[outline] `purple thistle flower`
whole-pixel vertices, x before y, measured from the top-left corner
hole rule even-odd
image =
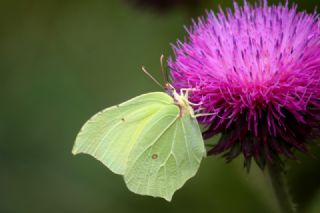
[[[308,151],[307,143],[320,136],[320,22],[318,14],[308,14],[304,12],[298,12],[296,6],[280,5],[267,6],[267,1],[253,6],[245,2],[243,8],[234,3],[234,11],[228,9],[225,13],[221,10],[216,16],[212,11],[207,13],[207,17],[198,19],[191,28],[187,29],[188,39],[184,42],[178,41],[174,47],[175,59],[168,59],[174,86],[178,89],[185,88],[194,88],[189,101],[202,104],[198,107],[204,112],[214,114],[199,118],[200,123],[207,125],[207,129],[203,134],[205,139],[222,132],[220,140],[207,154],[214,154],[225,153],[226,160],[230,161],[242,153],[245,159],[245,166],[249,167],[252,157],[262,169],[267,162],[281,161],[281,156],[292,159],[296,159],[293,152],[297,150],[304,152]]]

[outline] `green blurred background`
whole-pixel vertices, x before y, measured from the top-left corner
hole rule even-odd
[[[72,212],[82,213],[131,212],[228,212],[264,213],[279,212],[269,181],[255,166],[248,176],[242,166],[242,158],[226,165],[222,157],[211,157],[204,160],[197,175],[175,194],[172,202],[168,203],[162,199],[139,196],[128,191],[121,176],[115,175],[92,157],[84,155],[72,156],[71,151],[75,137],[81,126],[91,115],[104,108],[121,102],[143,93],[159,90],[157,86],[140,71],[141,65],[145,65],[155,77],[160,78],[159,65],[159,57],[163,53],[168,56],[172,54],[170,44],[184,37],[183,25],[190,25],[192,16],[202,15],[205,8],[217,10],[219,3],[224,7],[231,5],[231,1],[206,0],[190,8],[179,6],[165,12],[158,12],[154,9],[140,8],[132,4],[128,4],[129,0],[94,0],[90,1],[52,0],[43,1],[29,0],[15,0],[9,1],[1,0],[0,5],[0,92],[1,96],[0,121],[0,213],[49,213]],[[300,156],[301,163],[291,162],[288,174],[291,190],[301,212],[320,212],[320,160],[305,156]],[[313,11],[318,0],[299,2],[300,10]],[[314,147],[315,155],[320,156],[320,152]]]

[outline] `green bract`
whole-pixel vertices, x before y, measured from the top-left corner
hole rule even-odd
[[[130,190],[138,194],[164,198],[170,201],[175,191],[183,186],[186,181],[196,174],[202,159],[206,153],[200,129],[192,110],[188,103],[187,98],[179,95],[174,91],[174,98],[163,92],[157,92],[141,95],[119,105],[108,108],[100,112],[95,115],[85,123],[78,135],[73,150],[73,154],[86,153],[91,155],[100,161],[113,172],[124,176],[126,184]]]

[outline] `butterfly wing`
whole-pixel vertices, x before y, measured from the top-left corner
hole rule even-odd
[[[129,189],[137,194],[148,195],[165,198],[166,200],[170,201],[175,191],[183,186],[185,182],[196,174],[202,159],[206,154],[204,144],[199,126],[196,120],[189,114],[182,117],[178,117],[168,128],[164,128],[166,121],[161,121],[147,127],[139,139],[139,144],[134,145],[129,155],[127,169],[125,173],[125,181]]]
[[[159,120],[162,124],[157,131],[160,131],[169,127],[176,119],[179,113],[179,108],[173,104],[173,98],[166,94],[161,92],[155,92],[138,96],[130,100],[119,105],[108,108],[96,114],[86,122],[78,134],[72,151],[73,154],[84,153],[91,155],[100,161],[112,171],[117,174],[123,175],[125,172],[129,153],[131,152],[132,148],[138,141],[137,139],[143,137],[141,134],[144,134],[146,127],[156,124]],[[158,132],[154,132],[153,134],[159,134]]]
[[[129,189],[138,194],[147,195],[164,198],[170,201],[174,192],[178,189],[197,172],[202,158],[205,154],[205,150],[199,126],[196,120],[188,113],[180,118],[180,109],[174,102],[173,98],[165,93],[157,92],[139,96],[117,106],[108,108],[95,115],[85,123],[78,135],[73,150],[73,154],[82,153],[87,153],[99,160],[113,172],[119,174],[124,175],[125,181]]]

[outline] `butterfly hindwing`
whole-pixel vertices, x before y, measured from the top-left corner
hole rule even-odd
[[[152,126],[150,129],[145,135],[142,135],[141,142],[133,147],[128,159],[128,168],[125,174],[125,180],[129,189],[138,194],[149,195],[157,197],[162,197],[169,201],[171,200],[173,194],[177,189],[181,188],[186,181],[196,174],[200,164],[201,160],[204,156],[205,152],[201,132],[197,123],[189,114],[183,117],[179,117],[173,122],[171,126],[164,131],[163,134],[155,138],[150,143],[149,139],[153,130]]]

